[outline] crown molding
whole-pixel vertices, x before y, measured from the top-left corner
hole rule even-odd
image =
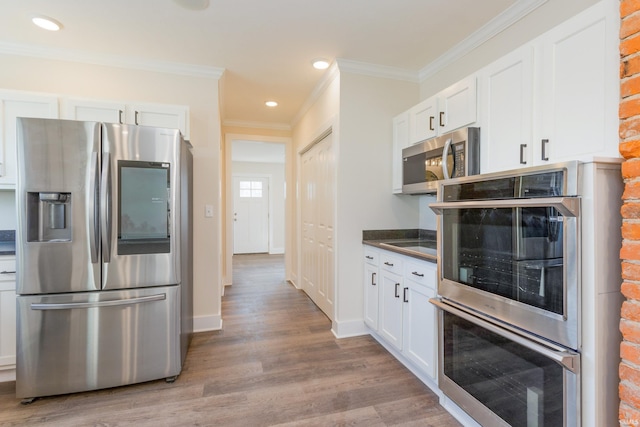
[[[275,130],[290,131],[292,127],[288,124],[284,123],[258,122],[235,120],[225,120],[222,122],[222,126],[227,127],[237,127],[257,129],[264,129]]]
[[[147,60],[125,56],[104,54],[82,51],[52,48],[34,45],[0,42],[0,54],[25,56],[82,63],[148,71],[204,78],[220,79],[225,70],[224,68],[163,61]]]
[[[414,83],[419,83],[419,76],[417,72],[397,67],[386,66],[367,63],[350,60],[340,58],[336,60],[340,72],[347,72],[375,77],[385,78],[406,81]]]
[[[337,62],[334,62],[316,85],[311,93],[294,117],[291,122],[291,127],[292,129],[311,107],[324,91],[339,74]]]
[[[423,81],[470,52],[493,37],[506,29],[527,15],[547,2],[549,0],[519,0],[499,15],[494,18],[478,30],[436,59],[420,70],[419,75],[419,82]]]

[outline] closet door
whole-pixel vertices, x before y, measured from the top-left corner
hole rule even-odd
[[[302,287],[315,303],[332,320],[334,316],[333,311],[335,292],[334,280],[335,270],[334,227],[335,185],[335,163],[332,136],[330,133],[302,155],[301,163],[302,167],[301,174],[302,181],[301,200],[302,247],[301,266]]]

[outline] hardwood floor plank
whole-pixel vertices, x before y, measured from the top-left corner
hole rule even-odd
[[[131,426],[222,426],[226,427],[297,426],[419,426],[452,427],[461,425],[440,406],[435,395],[370,336],[336,339],[331,332],[331,323],[304,293],[284,281],[284,257],[261,254],[234,256],[234,284],[226,288],[222,304],[224,330],[194,334],[181,376],[171,385],[162,380],[111,389],[38,399],[30,405],[22,405],[15,397],[15,382],[0,384],[0,426],[97,426],[108,427]]]

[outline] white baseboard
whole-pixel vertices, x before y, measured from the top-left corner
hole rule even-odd
[[[369,332],[365,325],[363,320],[342,321],[342,322],[333,320],[332,325],[332,332],[336,338],[345,338],[364,335],[369,334]]]
[[[8,382],[15,381],[16,379],[16,372],[15,368],[11,368],[13,369],[4,369],[0,370],[0,383],[4,382]]]
[[[270,255],[283,254],[285,253],[285,251],[284,247],[275,247],[269,249],[269,253]]]
[[[210,315],[208,316],[194,316],[193,322],[194,328],[194,332],[204,332],[208,331],[221,330],[223,321],[222,320],[221,315]]]

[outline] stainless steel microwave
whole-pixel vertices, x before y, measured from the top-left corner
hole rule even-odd
[[[468,127],[409,146],[402,151],[403,163],[402,169],[403,179],[402,194],[423,194],[436,193],[438,181],[478,174],[480,173],[480,149],[479,144],[480,128]]]

